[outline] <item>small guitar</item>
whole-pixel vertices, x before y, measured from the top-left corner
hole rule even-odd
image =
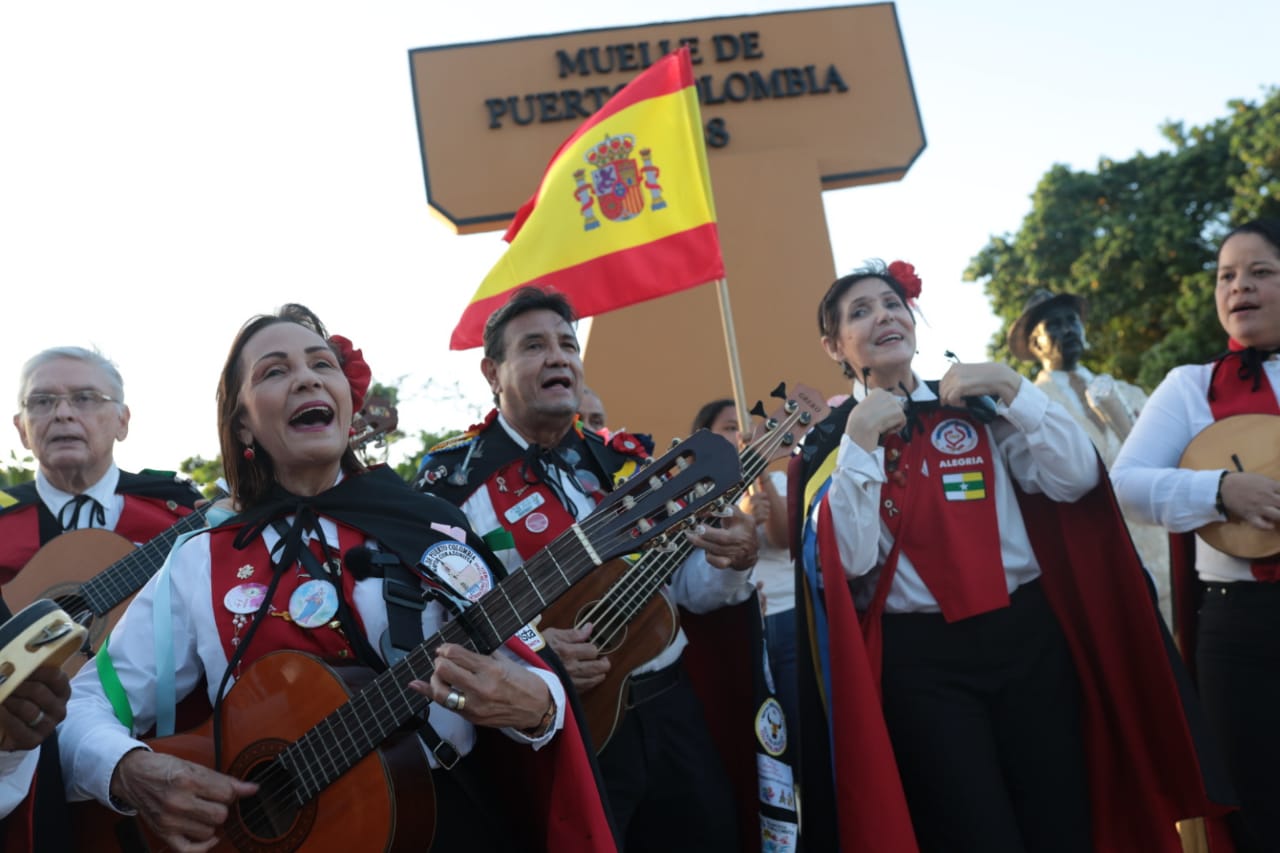
[[[355,450],[361,450],[371,445],[375,447],[383,447],[387,436],[398,428],[398,411],[388,396],[374,395],[367,398],[362,409],[354,416],[350,446]]]
[[[259,793],[236,802],[217,850],[283,851],[428,849],[433,830],[431,797],[422,795],[431,778],[416,737],[401,737],[429,700],[407,687],[411,680],[430,680],[435,650],[443,643],[456,643],[485,654],[493,652],[576,582],[610,558],[646,547],[672,547],[670,533],[723,502],[715,500],[740,481],[739,463],[729,444],[717,436],[702,432],[673,449],[613,491],[592,514],[577,523],[397,663],[357,688],[347,687],[343,674],[310,656],[288,650],[265,655],[246,668],[224,700],[221,708],[225,772],[260,784]],[[194,731],[149,742],[152,749],[214,767],[212,720]],[[115,832],[98,824],[81,824],[87,849],[108,849]],[[80,808],[117,820],[119,816],[93,803]],[[401,773],[400,757],[422,763]]]
[[[81,647],[86,630],[77,624],[51,600],[39,600],[27,606],[0,625],[0,702],[4,701],[38,666],[60,666]]]
[[[1178,467],[1196,470],[1226,470],[1261,474],[1280,481],[1280,419],[1273,415],[1247,414],[1228,417],[1215,422],[1198,433],[1184,451]],[[1222,522],[1214,522],[1201,527],[1197,532],[1206,543],[1218,550],[1241,559],[1256,559],[1280,553],[1280,530],[1262,530],[1238,519]]]
[[[87,631],[80,653],[67,658],[62,667],[70,676],[79,670],[98,648],[124,612],[129,601],[163,565],[176,540],[183,534],[202,529],[211,504],[199,507],[138,548],[126,538],[104,529],[69,530],[45,544],[4,588],[4,599],[17,609],[40,599],[50,599]],[[372,397],[354,420],[352,446],[355,450],[388,434],[397,427],[397,412],[386,397]]]
[[[588,576],[542,614],[541,627],[571,628],[593,623],[592,641],[612,663],[602,683],[579,695],[592,741],[598,753],[608,743],[624,714],[630,671],[659,655],[675,638],[680,619],[672,602],[661,591],[673,573],[695,549],[683,538],[673,549],[646,552],[638,561],[628,557],[616,558]],[[734,503],[771,461],[789,454],[810,427],[825,418],[829,410],[821,393],[804,386],[796,386],[789,399],[782,384],[772,393],[786,402],[767,419],[761,403],[751,412],[761,418],[740,456],[744,482],[726,495],[726,502]]]

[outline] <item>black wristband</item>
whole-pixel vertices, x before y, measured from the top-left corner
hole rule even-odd
[[[1226,478],[1231,472],[1228,470],[1223,470],[1219,478],[1215,500],[1215,509],[1222,515],[1224,519],[1228,518],[1229,514],[1223,499],[1223,484]]]

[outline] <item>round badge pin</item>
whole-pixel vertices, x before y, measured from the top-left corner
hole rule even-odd
[[[450,540],[436,543],[426,550],[420,559],[420,570],[425,572],[434,580],[445,583],[470,601],[475,601],[494,586],[492,574],[480,554],[466,544]]]
[[[525,520],[526,529],[531,533],[537,534],[545,532],[549,525],[549,520],[547,516],[540,512],[535,512],[527,516]]]
[[[294,622],[304,628],[313,628],[325,625],[338,611],[337,592],[333,585],[326,581],[314,579],[302,584],[296,588],[290,598],[289,609],[290,615]]]
[[[265,585],[257,583],[242,583],[228,590],[224,597],[224,607],[229,611],[236,614],[251,614],[257,612],[265,597],[267,589]]]
[[[934,447],[940,451],[952,455],[958,455],[966,453],[976,448],[978,444],[978,435],[973,426],[964,420],[956,419],[947,419],[938,424],[931,433],[931,441]]]
[[[594,494],[601,491],[601,487],[599,479],[593,472],[583,469],[576,469],[575,474],[576,478],[581,486],[587,494]]]
[[[762,703],[757,713],[755,721],[757,738],[763,749],[770,755],[774,757],[780,756],[785,752],[787,745],[787,736],[785,715],[779,702],[771,696]]]

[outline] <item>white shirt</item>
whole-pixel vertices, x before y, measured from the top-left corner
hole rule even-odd
[[[1212,364],[1174,367],[1152,394],[1110,473],[1119,502],[1126,515],[1162,526],[1173,532],[1190,532],[1208,523],[1224,520],[1215,507],[1221,470],[1195,471],[1177,468],[1182,453],[1195,435],[1214,422],[1207,396]],[[1196,538],[1196,564],[1199,577],[1210,582],[1254,581],[1249,562],[1218,551]],[[1273,357],[1263,365],[1273,390],[1280,389],[1280,361]],[[1230,363],[1222,369],[1235,369]]]
[[[8,816],[28,794],[40,755],[40,747],[12,752],[0,752],[0,817]],[[100,528],[113,531],[124,509],[124,495],[115,493],[115,487],[120,481],[120,470],[113,462],[101,479],[83,492],[102,505],[106,519],[105,524],[99,524],[88,507],[81,507],[78,528]],[[36,469],[36,494],[56,519],[64,506],[76,496],[55,487],[41,469]]]
[[[29,750],[0,752],[0,818],[7,816],[19,805],[29,792],[39,759],[39,748]],[[113,531],[123,511],[124,497],[115,493],[119,478],[119,470],[113,463],[101,479],[83,493],[103,504],[106,524],[99,525],[88,507],[83,507],[80,513],[79,528],[100,527]],[[38,469],[35,478],[37,495],[56,519],[66,503],[77,497],[53,486],[42,470]]]
[[[206,674],[210,703],[228,664],[211,605],[211,564],[208,534],[201,533],[174,549],[165,568],[150,580],[127,609],[108,640],[110,655],[133,710],[135,731],[147,731],[156,720],[155,692],[156,652],[153,633],[154,603],[157,585],[172,580],[172,638],[174,643],[176,694],[180,699],[194,690],[202,674]],[[73,678],[67,718],[59,727],[59,744],[69,800],[91,798],[109,804],[110,779],[117,763],[129,751],[143,745],[117,720],[106,697],[95,666],[86,666]],[[378,650],[380,637],[388,625],[381,579],[371,578],[356,582],[353,599],[372,647]],[[454,745],[465,756],[475,744],[475,728],[463,718],[434,703],[429,706],[429,720],[440,736]],[[531,739],[514,729],[502,729],[511,739],[541,748],[563,726],[564,690],[554,672],[529,668],[547,684],[557,708],[555,722],[541,738]],[[437,602],[429,602],[421,617],[425,637],[434,635],[448,615]],[[319,519],[326,541],[338,542],[338,529],[330,519]],[[269,551],[280,539],[275,530],[269,527],[262,534]],[[520,660],[504,648],[496,652]],[[435,758],[428,753],[428,760],[436,767]]]
[[[114,531],[122,514],[124,506],[124,496],[116,493],[120,472],[113,462],[103,477],[82,494],[96,499],[104,507],[105,523],[99,524],[89,506],[80,508],[77,528],[81,529],[93,527]],[[67,503],[77,496],[61,490],[52,485],[41,469],[37,469],[35,482],[38,495],[54,517],[61,521],[60,512]]]
[[[985,428],[993,448],[994,495],[1008,592],[1039,576],[1040,571],[1027,534],[1010,476],[1028,493],[1042,493],[1054,501],[1071,502],[1082,497],[1098,484],[1098,459],[1092,443],[1069,414],[1024,378],[1011,405],[996,404],[1001,417]],[[867,579],[854,589],[858,606],[865,606],[871,598],[880,567],[894,544],[880,513],[880,488],[885,481],[883,446],[869,453],[843,434],[828,495],[841,559],[849,579]],[[887,613],[941,611],[905,552],[901,552],[885,607]],[[929,387],[918,379],[912,399],[924,401],[937,399]],[[859,399],[866,394],[860,385],[853,390]],[[917,436],[912,440],[928,440],[926,436]]]
[[[678,605],[696,613],[704,613],[746,600],[752,592],[751,569],[742,571],[717,569],[708,563],[704,552],[700,549],[694,551],[674,573],[664,593]],[[482,534],[503,526],[492,504],[486,484],[477,489],[460,507],[476,532]],[[574,503],[577,518],[584,518],[594,510],[595,504],[577,481],[558,470],[553,471],[565,495]],[[674,663],[689,641],[680,628],[673,643],[657,656],[634,669],[633,674],[652,672]],[[522,565],[522,558],[514,548],[494,551],[509,571],[514,571]],[[497,421],[519,447],[525,449],[529,444],[499,412]]]
[[[0,751],[0,820],[9,815],[22,801],[29,791],[37,766],[39,755],[39,748],[30,750],[8,751]]]
[[[780,547],[773,546],[765,534],[763,526],[757,525],[758,554],[753,578],[763,583],[762,591],[765,597],[767,616],[773,616],[795,608],[795,571],[788,544],[784,542]],[[770,471],[765,474],[785,504],[787,494],[787,475],[780,471]]]

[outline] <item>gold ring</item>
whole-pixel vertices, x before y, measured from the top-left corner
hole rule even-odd
[[[465,696],[456,690],[451,690],[447,696],[445,702],[445,707],[452,711],[461,711],[465,704]]]

